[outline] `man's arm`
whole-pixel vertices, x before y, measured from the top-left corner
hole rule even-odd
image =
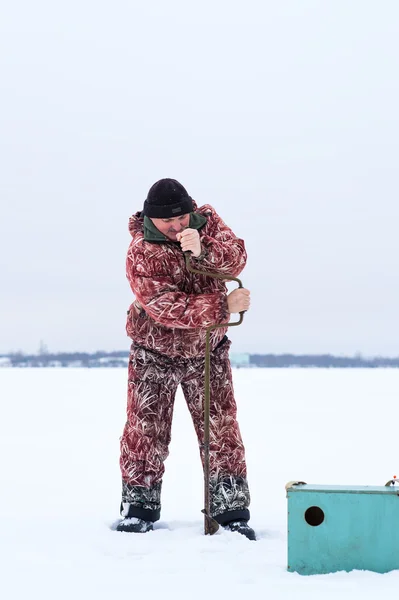
[[[144,262],[144,258],[136,257],[133,262],[128,255],[127,264],[127,276],[132,289],[139,303],[148,315],[156,322],[166,327],[173,328],[205,328],[215,324],[228,323],[230,316],[226,294],[222,291],[206,294],[188,294],[180,291],[174,283],[171,277],[165,274],[148,274],[148,264]]]
[[[211,206],[205,206],[211,214],[209,217],[209,227],[204,227],[204,233],[200,232],[200,239],[202,248],[202,252],[197,261],[201,269],[238,276],[245,266],[247,258],[244,241],[236,236]]]

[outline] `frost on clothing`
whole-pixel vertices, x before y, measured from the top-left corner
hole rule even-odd
[[[121,465],[123,484],[121,514],[126,517],[137,517],[154,521],[159,519],[161,504],[161,484],[170,441],[174,400],[177,386],[181,385],[196,431],[203,461],[204,358],[169,358],[133,345],[130,356],[129,370],[127,420],[121,441]],[[211,514],[221,523],[240,518],[249,519],[248,509],[250,498],[248,489],[244,447],[236,417],[236,409],[228,351],[231,343],[226,339],[211,353],[210,390],[210,468]]]
[[[184,255],[178,243],[170,241],[162,243],[152,243],[145,240],[143,220],[139,212],[130,219],[129,227],[132,237],[128,252],[126,264],[127,276],[132,290],[136,297],[136,302],[132,304],[128,312],[127,323],[127,333],[136,344],[171,357],[185,357],[204,356],[206,328],[210,325],[228,323],[230,317],[227,306],[226,285],[223,281],[200,275],[192,274],[186,269]],[[246,253],[243,240],[236,237],[211,206],[205,205],[195,211],[208,219],[199,232],[203,253],[201,260],[191,259],[194,267],[206,271],[217,272],[237,276],[246,264]],[[211,337],[211,349],[214,349],[227,332],[223,327],[212,331]]]

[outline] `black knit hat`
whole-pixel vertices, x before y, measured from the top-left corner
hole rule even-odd
[[[193,208],[192,198],[188,194],[185,188],[177,181],[173,179],[167,178],[158,181],[151,187],[145,200],[142,215],[155,218],[170,218],[175,217],[192,212]]]

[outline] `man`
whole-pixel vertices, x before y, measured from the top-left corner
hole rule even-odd
[[[174,397],[180,383],[193,420],[203,461],[203,425],[205,342],[206,328],[211,325],[229,323],[230,314],[248,310],[250,303],[250,292],[240,288],[228,294],[225,284],[222,280],[191,273],[187,270],[183,252],[190,251],[192,265],[200,270],[237,276],[246,264],[246,253],[243,240],[238,239],[209,204],[199,208],[180,183],[172,179],[162,179],[151,186],[142,212],[131,217],[129,227],[132,237],[127,256],[127,277],[136,298],[128,311],[127,332],[132,341],[128,375],[127,420],[121,440],[122,504],[118,531],[145,532],[153,530],[153,523],[160,518],[162,478],[170,440]],[[254,530],[248,526],[250,497],[247,482],[244,449],[236,416],[236,410],[228,352],[231,343],[226,336],[226,327],[212,330],[211,339],[210,394],[210,476],[211,516],[225,528],[241,533],[250,539],[255,539]]]

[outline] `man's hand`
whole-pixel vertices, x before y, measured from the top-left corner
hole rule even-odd
[[[176,239],[180,242],[183,252],[187,251],[191,251],[193,256],[197,258],[201,255],[201,244],[198,230],[189,228],[187,228],[181,232],[176,234]]]
[[[228,294],[227,299],[228,305],[228,309],[230,313],[237,313],[248,310],[250,305],[250,291],[244,288],[240,288],[235,290]]]

